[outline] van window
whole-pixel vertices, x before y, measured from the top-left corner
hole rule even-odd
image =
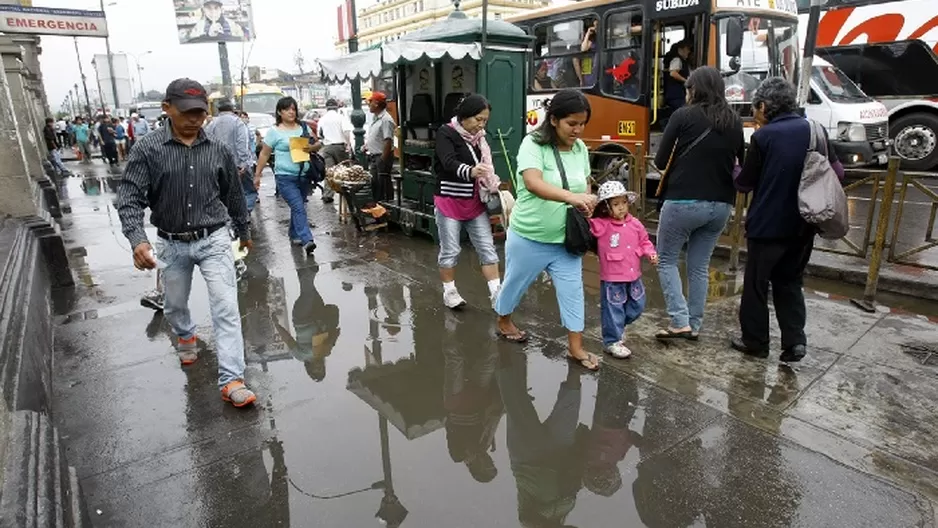
[[[604,93],[631,101],[637,101],[641,95],[642,63],[642,18],[639,9],[609,14],[606,18],[605,27],[605,47],[603,51],[603,68],[601,87]]]
[[[534,32],[535,40],[533,74],[531,77],[532,89],[538,91],[578,87],[589,88],[595,84],[599,67],[596,49],[598,22],[597,17],[588,17],[584,19],[575,19],[536,26]]]

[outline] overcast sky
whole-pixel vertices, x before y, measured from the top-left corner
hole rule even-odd
[[[105,0],[112,52],[135,54],[152,53],[142,58],[144,89],[163,91],[170,81],[179,77],[189,77],[203,82],[221,76],[216,43],[182,45],[178,43],[172,0]],[[297,49],[302,49],[308,70],[313,68],[313,59],[334,55],[334,41],[336,33],[336,9],[341,0],[253,0],[256,37],[248,64],[279,68],[291,72],[295,71],[294,56]],[[81,82],[72,37],[43,36],[42,70],[50,105],[55,112],[72,86]],[[91,91],[95,83],[91,63],[94,55],[106,53],[104,39],[79,38],[79,49]],[[34,0],[35,7],[48,7],[99,10],[99,0]],[[228,43],[229,59],[233,76],[237,76],[242,59],[242,43]],[[358,0],[359,7],[373,3],[367,0]],[[130,69],[136,68],[134,57],[129,57]],[[251,44],[243,46],[243,54],[248,54]]]

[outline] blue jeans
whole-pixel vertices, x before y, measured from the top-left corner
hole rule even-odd
[[[289,205],[291,212],[289,235],[290,241],[295,240],[305,245],[314,240],[310,228],[304,199],[306,186],[305,179],[299,176],[285,175],[275,175],[276,186],[280,195]]]
[[[461,249],[461,234],[464,226],[483,266],[497,264],[499,260],[495,247],[488,213],[486,212],[471,220],[465,221],[456,220],[445,216],[438,209],[435,212],[440,248],[438,259],[439,268],[455,268]]]
[[[638,319],[644,310],[646,302],[645,288],[642,281],[639,279],[630,283],[622,282],[609,282],[601,281],[600,295],[601,299],[601,317],[603,344],[608,346],[621,341],[623,337],[625,327]]]
[[[193,242],[169,241],[158,237],[155,246],[155,252],[161,268],[160,278],[164,293],[164,316],[178,337],[188,339],[195,335],[196,326],[191,316],[188,306],[194,266],[198,266],[208,289],[219,370],[219,387],[223,387],[233,380],[243,379],[245,367],[244,351],[232,244],[228,229],[222,227],[204,239]]]
[[[582,332],[584,328],[584,295],[582,269],[582,257],[573,255],[566,251],[563,244],[550,244],[533,241],[522,237],[509,228],[505,249],[505,275],[494,310],[502,317],[514,312],[524,294],[541,272],[546,270],[551,278],[555,289],[563,325],[569,332]]]
[[[249,214],[252,212],[257,200],[258,194],[254,186],[254,181],[253,177],[254,173],[254,169],[250,167],[246,169],[241,181],[248,212]]]
[[[665,201],[661,211],[657,239],[657,246],[659,258],[658,272],[672,328],[677,329],[689,326],[693,332],[700,332],[709,284],[709,265],[712,254],[719,238],[726,225],[732,210],[732,205],[727,203],[702,201],[684,202]],[[683,286],[678,267],[680,253],[686,242],[687,248],[688,300],[684,297]]]
[[[57,148],[56,150],[51,150],[49,154],[49,160],[55,169],[57,171],[64,174],[69,172],[62,162],[61,156]]]

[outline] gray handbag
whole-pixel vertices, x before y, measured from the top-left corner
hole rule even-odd
[[[826,135],[820,124],[812,120],[808,120],[810,127],[810,141],[798,190],[798,203],[799,211],[803,219],[817,228],[819,234],[822,238],[835,240],[846,236],[849,231],[849,218],[846,194],[836,173],[832,167],[828,157]]]

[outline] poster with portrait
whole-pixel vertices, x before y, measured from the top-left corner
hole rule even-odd
[[[179,42],[183,44],[225,42],[240,42],[253,40],[255,36],[251,6],[251,0],[174,0],[174,5]]]

